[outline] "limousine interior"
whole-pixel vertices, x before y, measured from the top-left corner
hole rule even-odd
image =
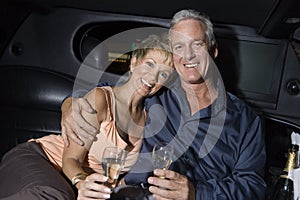
[[[62,1],[50,0],[5,0],[0,3],[0,114],[1,126],[0,157],[12,147],[31,138],[60,133],[60,106],[65,97],[77,89],[87,88],[99,81],[115,83],[127,73],[130,48],[134,43],[142,38],[148,29],[160,31],[168,28],[170,19],[175,12],[183,8],[195,8],[209,15],[214,24],[219,50],[219,56],[215,61],[221,73],[227,90],[235,94],[246,102],[262,116],[264,120],[266,138],[267,154],[266,180],[270,186],[286,162],[286,153],[291,141],[291,132],[300,133],[300,0],[257,0],[247,1],[233,0],[223,1],[217,0],[203,1],[199,0],[175,1],[141,1],[133,0],[129,1],[103,0],[66,0]],[[137,31],[135,37],[125,35],[131,31]],[[106,40],[108,45],[104,47],[98,44]],[[78,78],[78,74],[88,78]],[[83,65],[85,70],[81,71]]]

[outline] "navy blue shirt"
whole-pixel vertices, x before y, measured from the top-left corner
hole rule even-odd
[[[147,183],[147,178],[152,175],[153,167],[151,157],[152,147],[156,141],[164,141],[173,145],[175,150],[173,162],[169,168],[188,177],[190,181],[194,184],[196,191],[196,199],[200,200],[215,199],[264,199],[266,185],[264,181],[264,167],[266,158],[264,142],[264,136],[260,117],[248,106],[242,101],[232,94],[219,90],[219,95],[213,104],[192,115],[191,115],[185,93],[181,87],[179,79],[169,88],[146,100],[146,108],[148,112],[147,124],[145,130],[145,136],[140,154],[139,159],[133,168],[125,177],[126,184],[134,185],[142,183]]]

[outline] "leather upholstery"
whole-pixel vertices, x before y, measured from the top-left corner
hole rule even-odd
[[[0,83],[1,87],[0,110],[1,135],[0,146],[0,158],[9,149],[21,142],[23,142],[31,138],[39,137],[48,134],[52,133],[56,134],[60,133],[60,124],[61,114],[60,107],[63,100],[66,96],[72,92],[74,79],[72,77],[56,72],[35,67],[25,66],[0,66]]]

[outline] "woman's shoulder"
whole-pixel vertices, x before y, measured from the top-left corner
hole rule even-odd
[[[112,88],[109,86],[105,86],[101,87],[97,87],[95,92],[94,99],[95,102],[101,101],[101,103],[110,103],[110,101],[113,96],[112,94],[113,94]]]
[[[111,94],[108,87],[97,87],[94,89],[87,95],[85,97],[88,102],[96,111],[98,118],[98,120],[102,121],[106,119],[107,117],[107,111],[110,110],[111,104]]]

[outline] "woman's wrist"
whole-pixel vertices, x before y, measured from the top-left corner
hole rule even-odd
[[[77,186],[75,185],[81,181],[84,181],[88,175],[87,173],[81,172],[79,173],[78,173],[72,177],[72,180],[71,178],[72,185]]]

